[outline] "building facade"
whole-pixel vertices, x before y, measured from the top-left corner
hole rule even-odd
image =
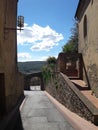
[[[12,30],[9,28],[16,28],[17,14],[17,0],[1,0],[0,3],[0,119],[7,113],[12,110],[12,109],[16,104],[19,99],[23,94],[23,75],[18,72],[17,63],[17,32],[16,30]]]
[[[79,23],[79,53],[82,53],[83,59],[87,74],[89,81],[90,86],[95,95],[98,97],[98,59],[97,61],[98,55],[98,0],[80,0],[77,8],[76,14],[75,16]],[[84,73],[84,80],[86,80],[85,75]]]

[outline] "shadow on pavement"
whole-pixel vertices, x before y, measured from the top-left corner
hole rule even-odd
[[[24,130],[21,117],[20,113],[19,111],[18,116],[16,122],[14,126],[14,129],[12,130]]]
[[[3,116],[5,117],[1,119],[3,120],[0,121],[0,130],[25,130],[23,128],[22,121],[19,109],[20,108],[16,108],[15,110],[11,112],[7,115]]]

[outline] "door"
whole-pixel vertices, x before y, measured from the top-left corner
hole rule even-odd
[[[0,73],[0,120],[5,113],[5,86],[4,77],[4,73]]]

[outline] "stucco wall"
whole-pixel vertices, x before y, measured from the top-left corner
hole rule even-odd
[[[91,2],[85,12],[80,22],[79,23],[79,52],[82,53],[87,73],[90,83],[92,89],[95,93],[98,98],[98,84],[97,86],[98,82],[98,59],[97,61],[98,57],[98,1],[96,0],[94,0],[93,3],[92,5],[92,2]],[[83,26],[84,18],[85,14],[87,17],[87,35],[84,39],[84,33]],[[84,74],[84,78],[85,80],[85,76]]]
[[[0,73],[3,73],[4,75],[4,82],[5,100],[5,104],[6,108],[5,108],[7,112],[13,108],[13,107],[17,102],[17,101],[19,98],[23,93],[23,76],[18,72],[17,65],[17,39],[16,30],[5,29],[8,28],[14,28],[16,27],[17,15],[17,0],[1,0],[0,3]]]

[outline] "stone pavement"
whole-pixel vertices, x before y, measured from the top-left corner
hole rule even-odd
[[[65,118],[62,113],[60,113],[53,103],[52,103],[46,95],[44,91],[26,91],[24,92],[26,97],[24,102],[22,106],[21,107],[21,116],[24,130],[75,130]]]

